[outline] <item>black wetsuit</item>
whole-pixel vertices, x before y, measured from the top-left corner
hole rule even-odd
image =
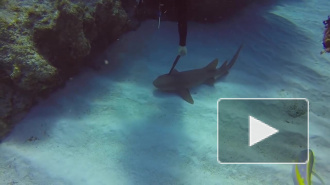
[[[178,10],[178,29],[180,41],[179,40],[179,45],[182,46],[186,46],[187,27],[187,0],[174,0],[176,1],[176,5]]]

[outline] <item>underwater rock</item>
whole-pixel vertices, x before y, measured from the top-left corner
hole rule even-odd
[[[0,4],[0,123],[0,138],[9,132],[15,122],[17,122],[24,114],[35,102],[35,97],[41,94],[51,92],[59,83],[64,82],[59,80],[59,74],[57,69],[51,65],[38,52],[34,45],[31,35],[32,32],[26,22],[29,21],[28,16],[31,12],[31,8],[23,8],[19,2],[11,1],[2,1]]]
[[[79,71],[84,64],[84,60],[94,51],[103,49],[116,39],[123,33],[133,28],[131,20],[123,8],[120,0],[100,0],[82,1],[56,0],[57,1],[45,0],[36,2],[32,1],[6,0],[0,0],[0,139],[8,133],[16,122],[20,120],[29,109],[35,104],[38,97],[42,96],[46,96],[52,92],[57,88],[63,85],[68,78]],[[126,0],[128,2],[127,9],[135,5],[130,2],[136,0]]]
[[[120,1],[108,0],[95,1],[91,4],[86,4],[80,3],[74,4],[67,0],[60,1],[56,1],[54,5],[54,9],[52,13],[53,17],[48,20],[40,20],[34,25],[33,39],[40,53],[53,65],[62,70],[71,71],[79,69],[84,58],[90,54],[93,49],[103,49],[116,39],[123,33],[128,30],[127,27],[128,18],[126,13],[122,7]]]
[[[188,20],[191,20],[201,22],[214,22],[219,21],[236,13],[244,7],[259,0],[212,0],[196,1],[188,0],[187,12],[187,16]],[[139,7],[136,12],[136,16],[141,20],[149,18],[158,18],[159,12],[159,8],[161,13],[163,21],[165,19],[169,20],[176,21],[177,11],[175,8],[175,0],[159,0],[161,1],[148,0],[140,1]]]
[[[14,90],[16,89],[9,85],[0,82],[0,137],[0,142],[2,137],[9,133],[12,128],[14,127],[14,123],[15,123],[21,119],[22,119],[24,115],[29,109],[32,106],[33,102],[29,95],[27,95],[20,91],[16,91]]]

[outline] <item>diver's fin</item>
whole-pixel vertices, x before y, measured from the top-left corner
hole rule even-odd
[[[207,71],[210,70],[215,70],[218,64],[218,59],[215,59],[205,67],[203,68],[206,69]]]
[[[189,89],[181,89],[179,90],[178,91],[179,95],[186,101],[189,103],[194,104],[194,101],[189,91]]]
[[[313,171],[312,170],[312,174],[318,179],[319,179],[320,182],[324,185],[325,185],[324,181],[323,180],[318,174]]]
[[[205,82],[207,85],[214,86],[215,80],[216,79],[212,77],[212,78],[207,79]]]

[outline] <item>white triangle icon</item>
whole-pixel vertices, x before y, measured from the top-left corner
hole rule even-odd
[[[257,143],[265,139],[278,132],[278,130],[270,126],[255,118],[251,116],[249,116],[249,146],[252,146]]]

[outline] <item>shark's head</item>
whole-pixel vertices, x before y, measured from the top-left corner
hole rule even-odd
[[[162,75],[158,77],[153,81],[153,85],[157,88],[161,90],[174,90],[173,84],[174,80],[173,76],[171,75],[166,74]]]

